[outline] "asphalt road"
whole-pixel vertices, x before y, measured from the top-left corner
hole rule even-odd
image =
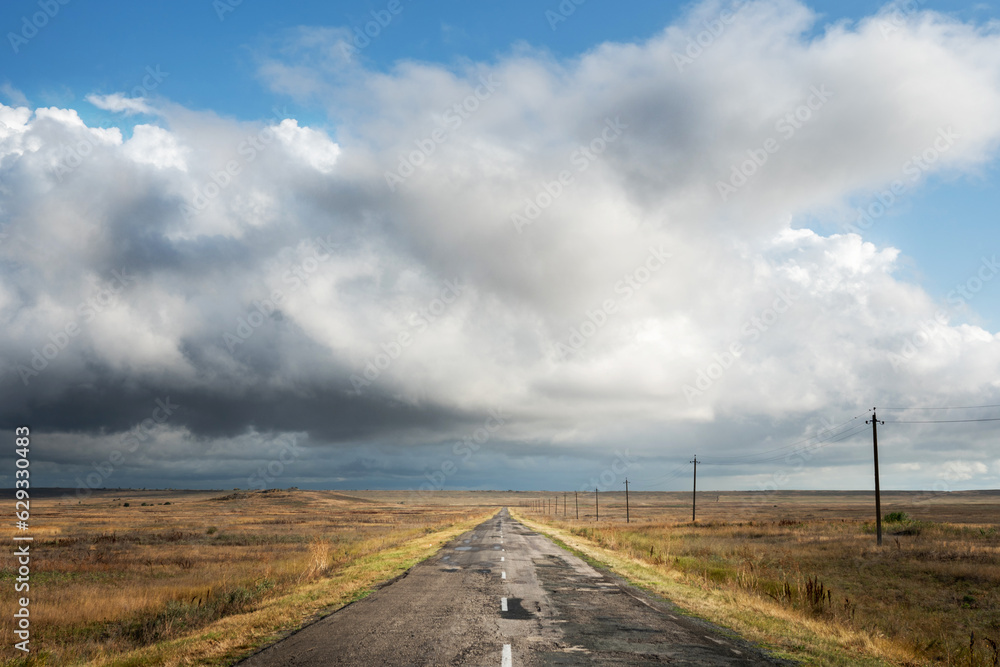
[[[434,556],[411,569],[404,577],[239,663],[244,667],[355,665],[381,667],[412,665],[525,666],[558,665],[789,665],[704,622],[677,614],[676,608],[594,568],[509,517],[505,510],[444,547]]]

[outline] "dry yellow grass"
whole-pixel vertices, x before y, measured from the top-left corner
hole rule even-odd
[[[889,494],[888,511],[908,511],[905,520],[886,524],[884,546],[875,547],[869,494],[787,494],[751,504],[740,494],[705,494],[697,525],[679,518],[690,513],[690,494],[633,494],[632,523],[625,524],[623,497],[603,494],[600,523],[589,516],[579,521],[525,509],[518,510],[528,522],[651,589],[657,590],[687,609],[810,664],[993,665],[1000,656],[1000,532],[996,523],[1000,494],[949,494],[932,502],[911,503],[917,495]]]
[[[6,648],[3,665],[225,665],[324,612],[336,609],[431,554],[445,541],[507,505],[545,531],[691,611],[813,665],[993,665],[992,641],[1000,641],[1000,493],[967,493],[928,498],[897,492],[883,494],[884,511],[906,511],[914,520],[888,525],[884,548],[873,546],[871,493],[702,494],[697,525],[689,523],[690,494],[632,493],[632,524],[624,524],[624,494],[601,494],[601,523],[591,515],[593,496],[581,498],[581,521],[527,510],[538,494],[499,492],[449,492],[418,496],[408,492],[288,492],[254,493],[124,491],[97,493],[78,505],[37,497],[32,499],[32,661],[9,658],[14,650]],[[13,560],[0,567],[0,598],[7,609],[13,608]],[[549,495],[568,500],[568,514],[575,514],[574,493]],[[0,631],[11,637],[10,616],[0,618]]]
[[[103,491],[76,505],[55,499],[34,498],[31,595],[32,653],[27,660],[8,647],[3,665],[148,665],[227,664],[321,612],[334,610],[434,552],[446,540],[486,519],[496,508],[378,502],[333,492],[294,491],[256,493]],[[6,609],[14,608],[13,566],[9,559],[0,571],[0,599]],[[13,630],[9,614],[0,620],[0,632],[11,638]]]

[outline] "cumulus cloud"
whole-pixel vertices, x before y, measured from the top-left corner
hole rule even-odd
[[[970,480],[978,476],[983,475],[988,472],[988,468],[986,464],[978,461],[972,461],[953,460],[945,462],[943,471],[938,474],[940,478],[950,482],[958,482]]]
[[[888,33],[883,15],[813,34],[816,17],[798,2],[766,0],[744,4],[709,45],[688,49],[720,6],[706,3],[644,43],[606,43],[567,61],[522,46],[496,61],[455,69],[404,60],[389,72],[370,72],[340,49],[342,30],[302,28],[273,54],[261,54],[260,76],[268,87],[328,113],[331,127],[307,127],[292,117],[251,124],[165,103],[155,125],[136,125],[131,138],[85,125],[73,109],[0,108],[0,205],[6,238],[0,248],[4,423],[32,420],[58,433],[86,433],[92,446],[146,418],[154,400],[168,395],[181,404],[161,451],[187,458],[193,440],[236,449],[247,433],[298,432],[306,444],[300,474],[324,455],[368,478],[417,485],[451,440],[475,431],[492,408],[505,411],[504,427],[456,483],[508,485],[493,470],[519,470],[526,457],[580,456],[579,476],[618,446],[664,462],[662,438],[724,458],[784,437],[795,440],[823,417],[853,416],[860,405],[885,400],[901,405],[977,400],[997,394],[998,334],[958,321],[958,313],[899,276],[899,250],[876,246],[858,233],[819,234],[806,220],[843,221],[853,205],[901,180],[916,188],[931,174],[963,175],[992,162],[1000,132],[1000,46],[997,33],[926,11],[893,19]],[[910,431],[885,436],[912,459],[936,461],[937,434]],[[113,112],[152,113],[143,100],[93,96],[88,101]],[[847,471],[864,462],[848,449],[829,448],[824,465]],[[922,471],[899,467],[897,484],[920,484]],[[207,478],[223,479],[222,462],[205,460]],[[980,253],[969,253],[969,277],[980,271]]]
[[[27,98],[22,91],[14,87],[9,82],[0,83],[0,94],[5,97],[7,102],[20,106],[26,106],[28,102]]]
[[[155,110],[150,106],[144,98],[138,97],[129,97],[121,93],[114,93],[106,95],[89,94],[86,99],[89,103],[101,109],[127,115],[144,114],[154,114]]]

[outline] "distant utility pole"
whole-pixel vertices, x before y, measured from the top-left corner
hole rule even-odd
[[[626,515],[627,523],[631,522],[630,521],[629,514],[629,504],[628,485],[628,481],[626,477],[625,482],[625,486],[626,508]]]
[[[873,407],[873,415],[871,420],[866,421],[866,424],[871,423],[873,431],[874,472],[875,478],[875,495],[876,513],[877,543],[878,547],[882,545],[882,520],[880,508],[880,488],[878,458],[877,437],[877,424],[880,423],[877,419],[876,409]],[[880,422],[884,425],[884,421]]]
[[[697,459],[696,454],[691,462],[694,464],[693,492],[692,495],[692,522],[696,522],[696,489],[697,467]]]
[[[576,516],[577,521],[579,518],[579,512],[578,495],[578,491],[575,491],[575,498]]]
[[[599,521],[599,489],[595,487],[595,503],[596,517],[596,521]]]
[[[564,516],[568,515],[567,514],[567,495],[565,491],[564,493]]]

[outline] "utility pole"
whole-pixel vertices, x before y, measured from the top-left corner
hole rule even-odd
[[[694,465],[693,492],[692,493],[692,522],[696,522],[696,489],[697,467],[697,458],[695,454],[692,462]]]
[[[564,518],[567,514],[567,495],[565,491],[564,494]]]
[[[596,521],[599,521],[599,489],[595,487],[595,501],[596,517]]]
[[[866,421],[866,423],[871,423],[873,431],[873,442],[874,464],[875,486],[876,521],[877,533],[877,545],[882,546],[882,520],[880,508],[880,489],[877,442],[877,424],[880,423],[877,418],[876,409],[873,407],[873,414],[871,420]],[[884,426],[884,421],[881,422]]]
[[[625,486],[626,508],[626,515],[627,523],[631,522],[630,521],[629,514],[629,504],[628,485],[628,481],[626,477],[625,482]]]
[[[579,518],[579,512],[578,495],[578,491],[575,491],[575,498],[576,516],[577,521]]]

